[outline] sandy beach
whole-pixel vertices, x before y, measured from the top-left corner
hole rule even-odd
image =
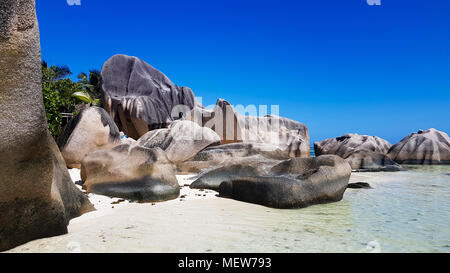
[[[216,192],[193,190],[185,186],[191,184],[193,175],[177,176],[182,187],[180,198],[166,202],[153,204],[130,203],[126,201],[115,204],[119,199],[89,194],[89,198],[97,209],[71,221],[66,235],[32,241],[8,252],[212,252],[374,252],[420,251],[442,252],[448,250],[450,235],[448,231],[449,215],[443,215],[442,206],[446,206],[449,196],[447,167],[429,167],[418,171],[412,171],[392,173],[352,173],[350,183],[364,181],[369,182],[373,189],[365,190],[347,189],[343,201],[335,203],[315,206],[298,210],[279,210],[217,197]],[[70,170],[74,182],[79,180],[79,171]],[[439,237],[434,230],[441,230]]]

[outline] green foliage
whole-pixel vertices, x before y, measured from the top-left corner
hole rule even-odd
[[[80,73],[77,78],[79,79],[78,83],[82,83],[84,91],[84,95],[79,98],[82,99],[82,100],[96,106],[101,106],[101,82],[102,84],[100,71],[96,70],[90,70],[89,72],[89,76],[85,73]],[[85,101],[86,98],[89,98],[89,101]]]
[[[100,95],[101,81],[99,73],[92,70],[88,78],[85,73],[80,73],[78,82],[74,82],[66,77],[72,74],[70,70],[67,66],[50,66],[49,68],[47,62],[42,62],[42,89],[47,118],[49,129],[55,140],[61,133],[65,122],[61,113],[71,113],[76,114],[77,105],[82,104],[100,105]]]

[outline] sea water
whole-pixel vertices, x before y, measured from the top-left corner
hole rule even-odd
[[[348,189],[341,202],[312,206],[304,209],[282,210],[216,197],[182,202],[178,200],[157,204],[153,206],[138,204],[120,209],[113,209],[114,213],[97,218],[93,218],[69,225],[69,234],[62,236],[38,240],[17,248],[12,251],[25,252],[68,252],[72,251],[87,252],[450,252],[450,166],[407,166],[408,170],[400,172],[352,173],[351,182],[368,182],[373,189]]]

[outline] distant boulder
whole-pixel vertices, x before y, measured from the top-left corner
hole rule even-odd
[[[371,136],[355,134],[347,134],[340,137],[328,139],[323,141],[314,143],[314,148],[316,156],[332,154],[337,155],[343,158],[346,158],[355,152],[364,151],[386,154],[392,146],[389,142],[381,138],[375,136]]]
[[[272,115],[262,116],[245,116],[238,113],[230,103],[220,98],[213,110],[208,110],[200,107],[196,107],[186,114],[185,119],[193,121],[197,123],[201,126],[211,128],[221,137],[221,144],[242,143],[268,144],[282,151],[284,159],[295,157],[310,157],[309,135],[308,128],[304,124],[285,118]]]
[[[351,166],[353,170],[368,171],[397,171],[402,170],[402,167],[390,159],[386,154],[392,146],[389,142],[376,136],[372,136],[353,134],[347,134],[340,137],[329,139],[319,142],[314,142],[314,148],[316,156],[334,154],[332,155],[337,155],[347,160]]]
[[[149,131],[158,128],[164,128],[174,120],[180,119],[183,113],[189,111],[197,104],[192,89],[185,87],[180,87],[172,83],[168,77],[150,65],[136,57],[132,57],[124,55],[115,55],[107,61],[104,65],[101,73],[103,82],[102,87],[103,92],[105,109],[112,117],[120,130],[132,138],[137,139]]]
[[[58,144],[66,163],[69,168],[81,168],[81,162],[88,153],[98,150],[105,149],[109,149],[121,144],[121,138],[120,133],[115,123],[104,109],[97,107],[91,107],[85,109],[71,120],[65,128],[58,140]]]
[[[347,188],[351,173],[351,168],[347,162],[338,156],[330,155],[311,158],[293,158],[274,166],[268,174],[260,176],[238,177],[221,183],[219,187],[219,196],[246,202],[253,203],[275,208],[287,209],[294,208],[303,208],[311,205],[341,201],[344,193]]]
[[[164,151],[159,148],[153,148],[151,149],[139,146],[121,145],[109,150],[100,150],[89,154],[82,160],[81,176],[83,183],[83,187],[90,193],[94,193],[114,197],[122,198],[142,202],[155,202],[164,201],[177,198],[179,194],[179,186],[173,168]]]
[[[388,156],[398,163],[403,164],[422,164],[426,165],[441,164],[450,164],[450,137],[444,132],[439,131],[435,129],[424,130],[426,131],[421,130],[416,133],[413,133],[403,139],[398,143],[392,147],[388,153]]]
[[[190,121],[185,120],[181,121],[177,121],[171,124],[168,129],[159,129],[148,132],[137,141],[136,145],[138,145],[149,148],[159,147],[165,151],[169,160],[174,163],[184,162],[192,158],[197,155],[197,153],[210,146],[220,144],[220,137],[212,130],[205,127],[201,127],[197,124]]]

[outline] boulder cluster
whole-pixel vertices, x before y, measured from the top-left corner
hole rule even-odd
[[[351,134],[314,143],[316,157],[310,158],[310,140],[307,126],[299,122],[274,115],[260,116],[241,115],[227,100],[218,99],[214,109],[208,110],[196,100],[191,88],[177,86],[165,75],[145,62],[135,57],[116,55],[107,61],[102,68],[104,108],[94,107],[86,108],[69,122],[56,143],[48,131],[41,89],[41,61],[39,33],[34,0],[3,0],[0,4],[0,232],[0,252],[34,239],[64,234],[70,219],[94,209],[86,196],[73,184],[66,167],[81,169],[82,186],[87,192],[128,199],[139,202],[159,202],[177,198],[181,191],[175,175],[186,173],[199,173],[190,188],[217,190],[219,196],[281,209],[296,208],[342,200],[352,171],[398,171],[404,168],[399,164],[450,164],[450,140],[447,134],[433,129],[413,133],[394,146],[379,137]]]
[[[347,134],[343,136],[314,143],[314,148],[316,156],[331,154],[338,155],[346,160],[351,166],[353,170],[362,171],[399,171],[405,169],[399,164],[412,164],[429,165],[450,164],[450,139],[448,135],[435,129],[430,129],[425,131],[421,130],[406,137],[396,144],[392,145],[387,141],[375,136],[371,136],[354,134]]]

